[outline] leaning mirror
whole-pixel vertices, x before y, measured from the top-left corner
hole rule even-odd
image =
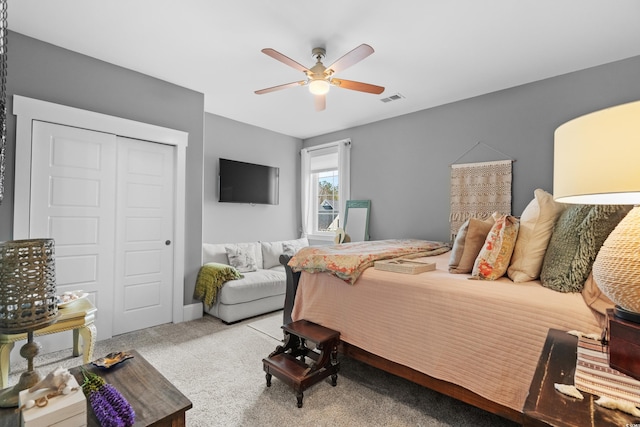
[[[370,200],[348,200],[346,204],[344,224],[344,230],[352,242],[365,241],[369,241],[369,233],[368,229],[369,223]]]

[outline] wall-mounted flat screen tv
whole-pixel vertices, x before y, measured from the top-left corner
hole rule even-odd
[[[219,158],[219,201],[222,202],[255,204],[268,204],[277,205],[279,202],[279,168],[263,165]]]

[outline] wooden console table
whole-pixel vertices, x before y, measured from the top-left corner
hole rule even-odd
[[[127,400],[133,408],[136,414],[135,427],[151,426],[156,427],[186,427],[185,416],[186,411],[192,408],[192,402],[184,395],[135,350],[126,351],[134,356],[134,357],[108,370],[101,369],[90,364],[70,369],[80,385],[84,380],[81,372],[83,368],[99,375],[108,383],[114,386]],[[20,415],[15,412],[15,408],[0,409],[0,427],[14,427],[20,425]],[[100,425],[87,400],[87,427],[100,427]]]
[[[60,315],[55,323],[44,328],[34,331],[35,337],[72,330],[73,332],[73,356],[78,356],[83,353],[83,363],[89,363],[93,358],[93,354],[96,338],[96,328],[94,324],[96,308],[86,297],[59,309]],[[5,388],[8,384],[8,376],[10,368],[10,354],[15,342],[27,339],[27,333],[21,334],[0,334],[0,389]],[[84,351],[81,351],[80,340],[82,336]],[[37,356],[35,362],[37,365]]]
[[[639,425],[640,419],[620,411],[603,408],[596,404],[597,397],[581,391],[585,399],[581,400],[567,396],[555,390],[554,383],[573,385],[577,356],[577,338],[563,331],[552,329],[549,332],[539,360],[523,410],[524,415],[523,426],[555,426],[560,427],[607,426],[614,426],[619,427]]]
[[[267,387],[271,387],[271,379],[272,375],[289,385],[296,391],[298,409],[303,406],[303,391],[312,385],[329,376],[332,380],[332,386],[336,386],[339,367],[337,355],[340,333],[330,329],[305,320],[300,320],[283,326],[285,342],[283,346],[279,346],[267,358],[263,359],[263,367],[266,374]],[[315,343],[315,350],[309,347],[307,341]]]

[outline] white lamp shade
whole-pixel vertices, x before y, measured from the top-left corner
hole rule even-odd
[[[330,87],[330,83],[327,81],[323,79],[314,79],[316,80],[312,80],[309,84],[309,90],[312,94],[317,95],[323,95],[327,93],[328,93]]]
[[[640,204],[640,100],[594,112],[577,118],[562,125],[555,131],[554,156],[554,173],[553,192],[556,201],[567,203],[600,204]]]
[[[640,100],[594,112],[567,122],[556,130],[554,148],[554,198],[559,202],[590,204],[640,204]],[[640,313],[640,208],[636,207],[629,212],[608,237],[600,249],[593,265],[593,278],[600,290],[617,305],[615,313],[621,313],[620,308],[631,314]]]

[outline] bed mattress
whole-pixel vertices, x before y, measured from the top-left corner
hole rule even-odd
[[[436,270],[413,275],[367,268],[353,286],[327,273],[302,272],[292,313],[293,320],[305,319],[339,331],[343,341],[392,361],[409,367],[433,377],[459,385],[494,402],[521,412],[549,328],[600,333],[604,319],[588,307],[580,293],[560,293],[541,286],[539,281],[515,283],[505,277],[495,281],[472,280],[468,274],[449,274],[448,269],[449,253],[434,256]]]

